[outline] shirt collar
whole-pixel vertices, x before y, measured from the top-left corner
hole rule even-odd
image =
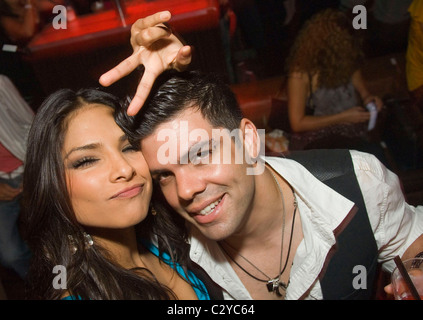
[[[287,292],[287,298],[298,299],[308,292],[317,279],[324,264],[327,254],[336,241],[334,231],[348,215],[355,204],[320,181],[296,161],[284,158],[266,157],[265,161],[293,187],[297,197],[302,224],[304,237],[302,244],[304,254],[296,256],[291,273],[291,282]],[[190,243],[191,247],[190,254],[192,260],[196,262],[211,274],[212,278],[228,292],[234,299],[252,299],[245,289],[237,275],[223,255],[216,242],[205,239],[196,229],[192,227]]]
[[[311,215],[308,217],[318,231],[333,233],[333,232],[344,220],[353,207],[354,203],[326,185],[319,180],[303,166],[299,163],[291,159],[274,157],[266,157],[266,163],[272,167],[276,171],[293,187],[296,195],[310,210]]]
[[[251,300],[252,298],[235,272],[216,241],[212,241],[204,237],[199,230],[195,228],[191,228],[190,245],[190,258],[204,269],[214,281],[220,286],[225,289],[224,293],[224,299]]]
[[[354,203],[327,186],[310,173],[306,168],[299,163],[291,159],[281,158],[267,157],[266,162],[275,170],[293,187],[296,194],[301,220],[304,238],[297,251],[291,271],[290,280],[290,285],[287,291],[286,299],[299,299],[308,293],[317,280],[325,264],[327,255],[332,247],[336,242],[335,235],[335,231],[353,209]]]

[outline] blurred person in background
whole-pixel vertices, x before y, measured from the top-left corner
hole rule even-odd
[[[24,168],[24,160],[26,152],[26,141],[28,132],[32,122],[33,116],[32,110],[22,97],[14,85],[6,76],[0,75],[0,264],[5,267],[12,269],[23,279],[25,276],[29,265],[30,251],[20,235],[18,224],[18,220],[21,210],[21,206],[22,180]]]
[[[33,101],[41,90],[29,64],[24,61],[23,56],[27,44],[53,15],[52,11],[54,6],[61,3],[61,0],[0,0],[0,74],[6,75],[14,84],[18,89],[20,93],[35,111],[37,101]]]
[[[344,13],[335,9],[327,9],[318,13],[308,20],[298,34],[287,61],[287,89],[289,120],[292,131],[290,146],[291,150],[318,148],[350,148],[375,154],[382,162],[386,163],[380,146],[371,142],[368,135],[368,123],[371,116],[365,107],[369,102],[374,102],[378,111],[382,111],[383,103],[379,96],[372,95],[366,87],[359,67],[365,57],[361,49],[361,43],[354,35],[351,24]]]

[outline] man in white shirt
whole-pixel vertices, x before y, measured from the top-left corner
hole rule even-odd
[[[354,278],[374,267],[374,261],[382,262],[389,271],[393,268],[392,259],[398,254],[404,259],[414,256],[423,250],[423,207],[412,207],[405,202],[397,177],[371,155],[354,151],[350,151],[353,168],[365,205],[357,205],[320,181],[299,163],[291,159],[272,157],[261,157],[259,133],[252,122],[242,116],[232,92],[218,80],[204,74],[189,73],[163,77],[156,86],[128,134],[135,132],[132,138],[141,142],[141,149],[153,175],[168,203],[191,224],[191,259],[203,268],[222,289],[225,299],[292,299],[353,298],[356,291],[371,290],[372,282],[363,286],[354,283]],[[368,242],[361,243],[358,248],[345,250],[344,262],[330,269],[330,262],[337,255],[339,240],[360,211],[367,212],[366,219],[352,232],[357,232],[357,239],[350,238],[350,244],[360,241],[367,222],[371,235]],[[347,271],[351,278],[350,289],[346,289],[345,296],[331,296],[331,288],[325,295],[321,285],[327,271],[348,266],[346,260],[355,258],[358,262]],[[332,288],[337,280],[329,274]]]

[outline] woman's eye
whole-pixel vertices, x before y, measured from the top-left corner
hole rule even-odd
[[[72,163],[72,167],[75,169],[82,168],[86,167],[98,161],[98,159],[89,157],[85,157],[83,158],[78,160]]]

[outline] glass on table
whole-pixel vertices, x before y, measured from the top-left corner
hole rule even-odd
[[[421,299],[423,299],[423,258],[412,258],[402,262],[409,276]],[[408,285],[406,281],[401,274],[397,266],[393,271],[391,276],[391,280],[393,292],[394,296],[396,300],[415,300],[411,290]]]

